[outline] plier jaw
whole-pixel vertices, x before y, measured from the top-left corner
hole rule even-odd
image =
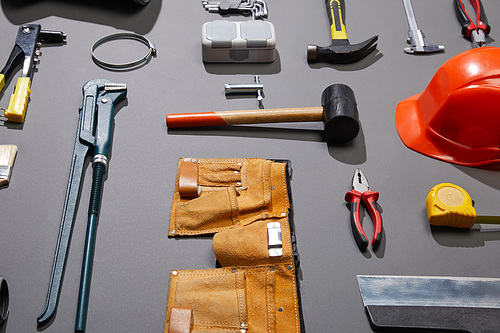
[[[486,38],[485,34],[483,30],[474,30],[472,31],[471,32],[471,39],[473,47],[475,48],[488,46],[488,43],[486,42]]]
[[[352,185],[353,189],[361,193],[362,193],[369,190],[369,184],[366,177],[362,171],[359,168],[355,170],[352,181]]]
[[[486,36],[490,33],[491,28],[488,23],[484,9],[481,0],[469,0],[475,12],[476,24],[474,22],[465,9],[465,7],[462,0],[455,0],[454,2],[457,19],[458,19],[462,27],[462,35],[469,39],[472,43],[474,47],[481,47],[488,46],[488,43],[486,41]]]
[[[364,174],[360,169],[356,169],[353,176],[352,187],[354,189],[346,193],[344,200],[350,204],[351,218],[351,226],[356,243],[361,251],[365,251],[369,244],[368,239],[361,225],[360,214],[361,205],[363,204],[368,211],[374,225],[374,232],[372,240],[372,246],[375,251],[379,247],[382,237],[382,222],[381,213],[377,204],[377,202],[380,194],[369,189],[369,184]]]

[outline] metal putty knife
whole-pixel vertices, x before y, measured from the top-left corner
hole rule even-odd
[[[462,332],[481,333],[500,332],[500,279],[491,278],[449,277],[358,275],[357,279],[368,318],[372,327],[375,331],[412,332],[430,331],[443,332]]]

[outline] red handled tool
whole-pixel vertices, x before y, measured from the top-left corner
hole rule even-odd
[[[490,27],[488,24],[483,5],[482,6],[481,0],[469,0],[475,12],[476,16],[476,22],[475,24],[466,11],[462,0],[455,0],[454,2],[456,14],[459,21],[462,26],[462,34],[466,37],[470,39],[474,47],[488,46],[488,43],[486,41],[486,37],[490,31]]]
[[[369,189],[369,184],[364,174],[360,169],[356,169],[354,173],[352,182],[353,190],[346,193],[345,197],[345,201],[351,204],[351,225],[356,242],[360,250],[364,251],[368,246],[368,239],[361,225],[359,210],[360,211],[361,202],[363,202],[371,218],[374,225],[374,233],[372,241],[372,246],[374,250],[379,246],[382,236],[382,222],[381,213],[376,203],[380,194]]]

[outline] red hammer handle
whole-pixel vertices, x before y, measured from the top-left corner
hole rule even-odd
[[[217,115],[216,112],[205,112],[203,113],[174,114],[168,114],[166,118],[167,127],[172,128],[192,127],[209,126],[214,126],[227,125],[223,118]]]

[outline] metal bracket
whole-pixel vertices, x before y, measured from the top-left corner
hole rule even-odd
[[[225,93],[228,94],[234,93],[238,94],[249,93],[257,94],[257,100],[262,102],[263,98],[263,85],[264,84],[260,83],[259,76],[255,74],[254,78],[254,82],[256,83],[248,84],[226,84],[224,85]]]
[[[269,256],[272,257],[278,257],[283,255],[282,244],[281,226],[280,222],[271,222],[267,224],[268,236],[268,244]]]

